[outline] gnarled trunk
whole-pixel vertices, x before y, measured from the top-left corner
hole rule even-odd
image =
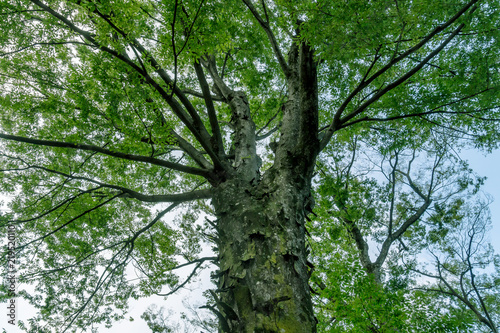
[[[225,317],[220,319],[222,331],[237,332],[316,332],[316,322],[313,312],[308,282],[309,276],[305,243],[304,204],[309,198],[309,183],[302,181],[300,185],[289,172],[277,172],[271,169],[257,186],[234,181],[221,184],[213,200],[217,216],[219,259],[218,311]]]
[[[260,177],[256,147],[255,126],[251,118],[251,113],[245,96],[219,84],[233,111],[235,159],[233,172],[226,174],[224,180],[215,186],[212,202],[217,216],[216,226],[219,257],[218,290],[213,294],[218,308],[213,310],[218,314],[221,332],[272,332],[303,333],[316,332],[316,325],[308,282],[309,274],[305,241],[305,209],[311,200],[310,189],[315,160],[319,151],[318,122],[317,74],[313,51],[303,42],[300,46],[295,43],[291,47],[287,72],[288,98],[285,104],[280,138],[276,144],[274,165]]]

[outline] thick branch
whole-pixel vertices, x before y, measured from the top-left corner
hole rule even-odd
[[[54,147],[67,148],[97,152],[102,154],[127,160],[147,163],[164,167],[178,171],[201,176],[208,178],[210,177],[210,171],[191,167],[155,158],[139,155],[128,154],[109,150],[98,146],[57,141],[35,139],[11,135],[0,133],[0,138],[8,140],[49,147]]]
[[[182,137],[174,131],[170,131],[177,141],[180,148],[185,152],[200,166],[206,169],[211,169],[213,168],[211,164],[205,158],[202,153],[201,153],[187,141]]]
[[[352,236],[355,242],[357,247],[360,254],[360,260],[362,264],[365,269],[372,269],[372,263],[369,256],[369,247],[364,239],[362,234],[356,223],[346,218],[342,218],[343,223],[345,224],[348,230]]]
[[[218,155],[213,150],[213,146],[208,133],[197,111],[186,96],[174,83],[167,73],[152,56],[138,41],[134,40],[134,44],[142,54],[145,54],[147,60],[165,82],[171,87],[172,91],[186,108],[193,121],[190,129],[205,150],[211,158],[215,165],[220,169],[224,169],[224,167],[220,160]],[[180,109],[182,109],[174,99],[170,98],[173,104]]]
[[[169,86],[188,111],[189,115],[185,112],[180,104],[168,93],[146,72],[132,61],[125,53],[121,53],[99,44],[88,31],[80,29],[65,17],[52,9],[38,0],[30,0],[36,5],[65,24],[69,28],[78,34],[101,50],[121,60],[131,67],[143,77],[162,97],[169,105],[172,109],[174,113],[189,129],[211,157],[217,166],[222,167],[218,158],[213,152],[211,148],[210,137],[196,111],[188,99],[178,88],[174,86],[172,81],[166,72],[156,61],[152,56],[137,40],[133,40],[131,46],[141,52],[149,63]],[[105,21],[114,29],[121,34],[124,34],[109,19]]]
[[[220,157],[224,154],[224,148],[218,120],[208,84],[205,77],[202,66],[199,62],[195,62],[194,66],[203,94],[208,113],[210,124],[212,131],[213,135],[214,147]]]
[[[401,237],[403,233],[419,219],[425,212],[431,203],[432,201],[429,199],[427,199],[417,212],[407,219],[394,233],[389,235],[384,242],[375,263],[380,268],[385,261],[389,252],[391,246],[393,242]]]
[[[218,89],[223,97],[224,101],[228,101],[229,95],[235,92],[227,86],[218,72],[214,55],[209,55],[204,59],[200,59],[204,67],[206,67],[215,85],[216,89]]]
[[[219,75],[216,66],[214,56],[208,56],[207,59],[200,59],[204,66],[208,68],[210,74],[216,86],[220,91],[231,107],[232,113],[231,125],[235,130],[233,142],[235,149],[235,166],[243,175],[243,179],[250,181],[253,179],[258,179],[258,171],[260,167],[260,161],[256,151],[256,143],[255,124],[252,118],[247,97],[243,92],[233,90],[228,87]]]

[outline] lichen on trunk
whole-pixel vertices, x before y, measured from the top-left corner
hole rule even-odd
[[[220,332],[316,332],[316,320],[314,316],[308,280],[310,274],[307,260],[305,218],[305,207],[311,196],[311,183],[316,157],[319,152],[318,120],[317,64],[312,51],[305,43],[292,43],[286,68],[287,100],[283,108],[280,136],[277,140],[273,166],[264,171],[260,169],[260,159],[257,154],[257,141],[252,113],[245,94],[231,89],[222,82],[213,66],[209,70],[218,88],[230,104],[232,112],[234,160],[231,168],[227,168],[220,182],[214,182],[212,202],[217,220],[215,224],[219,267],[215,275],[218,279],[218,289],[212,293],[216,303],[211,309],[218,316]]]
[[[308,281],[307,253],[305,244],[304,203],[310,188],[302,188],[277,172],[271,171],[257,186],[234,181],[220,185],[213,200],[217,216],[219,262],[217,299],[218,311],[225,319],[220,318],[222,331],[227,330],[231,332],[315,332],[315,322],[309,290]]]

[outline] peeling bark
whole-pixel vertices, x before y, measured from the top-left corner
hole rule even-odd
[[[305,244],[304,203],[309,193],[309,187],[296,187],[291,179],[287,179],[285,175],[273,170],[258,186],[237,182],[228,182],[220,186],[212,201],[216,209],[219,253],[219,278],[218,293],[220,300],[219,312],[223,313],[230,332],[315,332],[316,321],[314,317],[308,283],[309,273],[307,265],[307,253]]]
[[[280,137],[273,166],[260,176],[260,160],[256,153],[256,140],[255,127],[245,95],[226,86],[213,67],[207,62],[211,75],[232,109],[234,156],[233,168],[213,191],[212,203],[216,214],[217,245],[219,254],[218,288],[213,295],[217,306],[209,308],[218,316],[220,332],[298,332],[303,333],[316,332],[316,325],[308,282],[310,274],[307,260],[305,218],[307,206],[311,199],[311,183],[316,157],[319,152],[317,71],[312,49],[304,43],[294,43],[290,52],[287,77],[288,101],[285,107]]]

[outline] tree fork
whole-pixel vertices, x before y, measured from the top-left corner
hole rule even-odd
[[[311,181],[316,157],[319,152],[318,127],[318,98],[316,62],[311,48],[304,42],[291,45],[289,64],[290,72],[287,80],[289,96],[283,119],[283,128],[274,166],[265,172],[262,178],[248,177],[258,170],[252,163],[241,165],[231,179],[221,184],[214,190],[213,203],[217,217],[219,264],[218,279],[218,295],[213,295],[218,308],[210,308],[218,316],[221,332],[294,332],[301,333],[316,332],[316,324],[308,281],[310,274],[307,260],[305,218],[307,204],[310,200]],[[250,114],[246,104],[232,106],[236,120]],[[255,136],[247,136],[245,140],[250,147],[254,146],[248,139],[255,140]],[[246,145],[239,144],[235,149],[244,151]],[[255,133],[253,127],[245,133]]]

